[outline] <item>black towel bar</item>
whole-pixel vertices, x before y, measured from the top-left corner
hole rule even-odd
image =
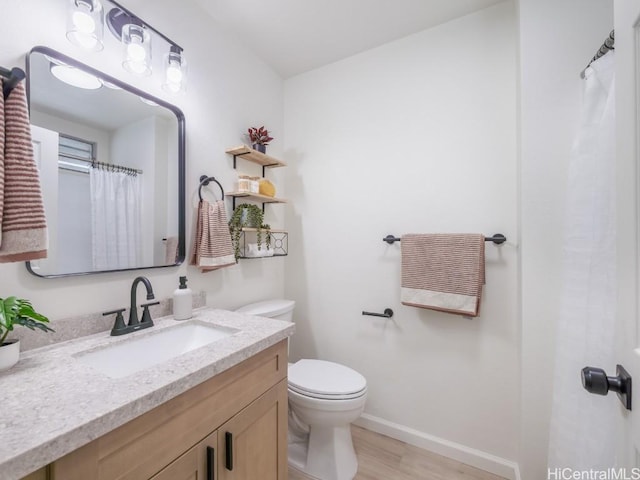
[[[0,66],[0,76],[4,78],[3,85],[3,95],[5,100],[8,97],[10,93],[15,87],[19,82],[26,78],[25,71],[19,68],[15,67],[9,70]]]
[[[490,237],[485,237],[485,241],[490,241],[497,245],[504,243],[507,239],[503,234],[497,233]],[[401,238],[396,237],[392,235],[388,235],[382,239],[389,244],[394,244],[392,243],[401,241]]]
[[[209,177],[203,174],[200,178],[200,183],[198,192],[200,201],[202,201],[203,200],[201,192],[203,186],[207,186],[212,181],[216,183],[219,187],[221,191],[222,195],[222,200],[224,200],[224,190],[222,186],[215,178],[216,177]]]

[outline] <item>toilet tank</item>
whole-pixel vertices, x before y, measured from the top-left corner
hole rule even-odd
[[[252,315],[262,316],[290,322],[292,322],[292,312],[295,305],[295,301],[283,299],[272,299],[253,303],[246,305],[236,310],[237,312]]]

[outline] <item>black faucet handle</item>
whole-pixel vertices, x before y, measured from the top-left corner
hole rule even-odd
[[[141,307],[143,307],[143,312],[142,317],[141,324],[150,324],[150,326],[153,326],[153,322],[149,311],[149,307],[151,306],[161,304],[159,303],[161,302],[158,301],[149,303],[145,304],[142,304]]]
[[[123,316],[124,308],[119,309],[103,313],[103,316],[114,314],[116,314],[116,317],[114,325],[111,331],[111,336],[116,336],[125,333],[126,326],[124,320]]]

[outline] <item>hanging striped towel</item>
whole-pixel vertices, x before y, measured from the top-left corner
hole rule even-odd
[[[0,221],[2,233],[0,248],[0,263],[34,260],[47,257],[47,234],[45,213],[42,198],[39,174],[34,158],[24,82],[20,82],[13,89],[4,103],[2,114],[4,125],[4,145],[0,171],[0,206],[1,216]]]
[[[172,265],[176,263],[178,254],[178,243],[179,239],[175,236],[171,236],[166,238],[165,245],[165,265]]]
[[[226,214],[224,202],[219,200],[212,204],[205,200],[201,200],[198,207],[196,232],[191,264],[200,267],[203,273],[209,271],[236,264],[234,252]]]
[[[480,234],[407,234],[401,238],[402,261],[401,302],[406,305],[475,317],[479,315],[482,287],[485,282],[484,255],[484,236]]]

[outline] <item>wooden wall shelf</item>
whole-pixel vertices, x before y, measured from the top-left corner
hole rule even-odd
[[[236,198],[241,198],[252,201],[259,202],[263,204],[268,203],[287,203],[287,200],[282,198],[272,197],[255,193],[245,192],[239,192],[235,191],[226,193],[226,195],[233,198],[233,208],[235,211],[236,205]]]
[[[234,170],[236,167],[236,159],[239,157],[265,167],[273,168],[286,166],[286,163],[276,158],[255,150],[245,145],[239,146],[227,149],[226,153],[233,155],[234,159]]]

